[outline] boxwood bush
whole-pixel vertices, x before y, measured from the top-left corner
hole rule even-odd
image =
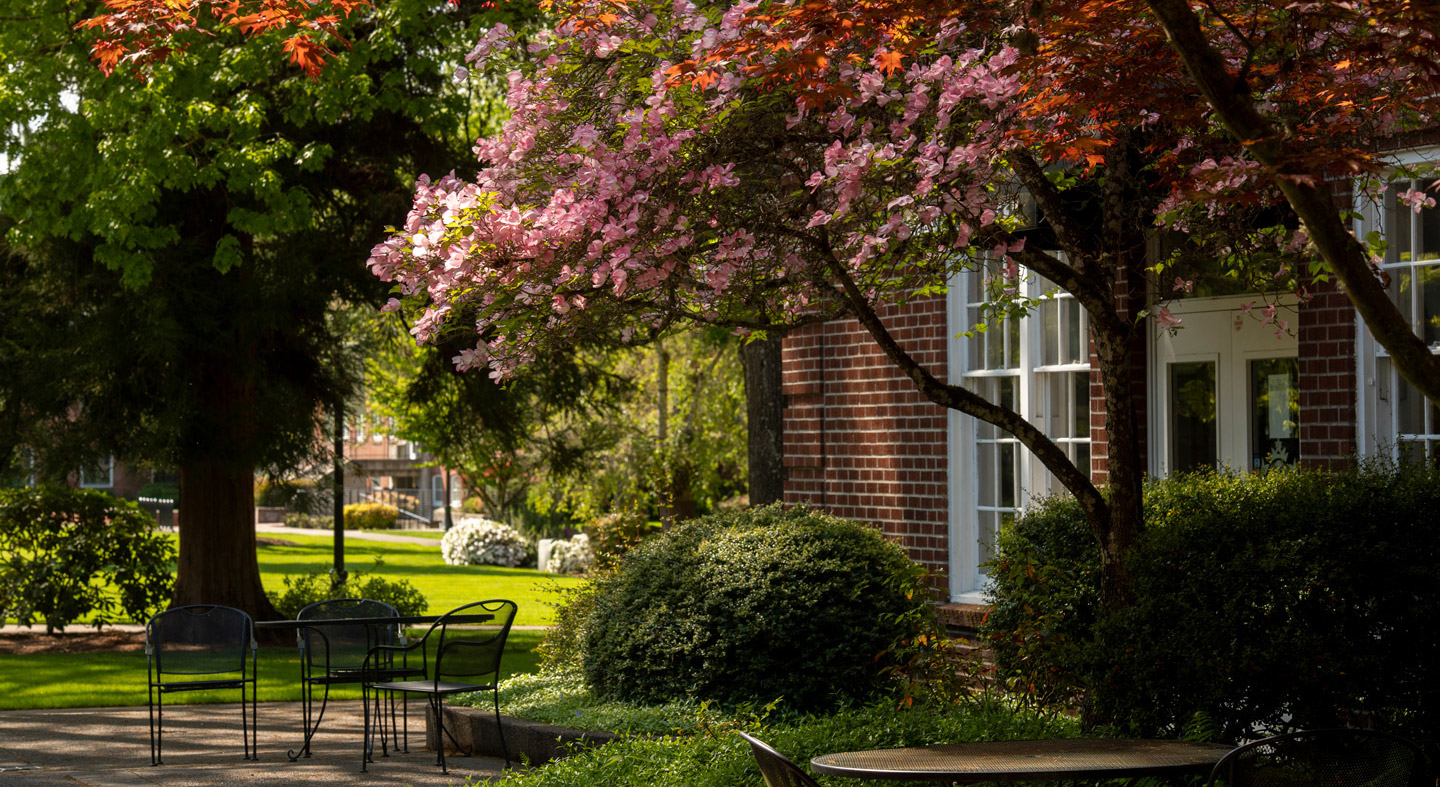
[[[1044,504],[1001,536],[994,568],[993,611],[986,627],[1002,671],[1017,683],[1062,694],[1084,686],[1096,718],[1111,720],[1132,734],[1173,734],[1195,719],[1207,719],[1221,738],[1233,740],[1266,729],[1364,723],[1401,731],[1435,745],[1440,726],[1440,543],[1440,474],[1433,469],[1368,466],[1345,472],[1284,471],[1261,475],[1205,474],[1152,482],[1145,494],[1146,531],[1133,553],[1135,605],[1104,618],[1097,613],[1098,556],[1077,505],[1059,500]]]
[[[804,710],[826,708],[871,696],[886,686],[899,646],[921,631],[930,616],[923,570],[872,527],[803,508],[784,510],[779,505],[707,516],[681,525],[644,541],[617,561],[614,572],[596,579],[583,628],[581,653],[587,685],[601,697],[636,702],[662,702],[683,697],[712,700],[728,705],[784,699],[787,706]]]

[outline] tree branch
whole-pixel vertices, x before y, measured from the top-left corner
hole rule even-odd
[[[1244,144],[1257,161],[1275,170],[1277,184],[1373,335],[1388,352],[1397,371],[1434,403],[1440,403],[1440,361],[1414,332],[1381,285],[1363,247],[1346,226],[1322,181],[1309,172],[1285,172],[1290,153],[1283,138],[1258,110],[1250,96],[1229,76],[1224,59],[1205,37],[1199,20],[1185,0],[1146,0],[1166,31],[1172,45],[1207,101],[1228,130]]]
[[[1090,510],[1104,510],[1108,505],[1086,473],[1082,472],[1051,439],[1010,408],[993,403],[963,387],[942,382],[899,345],[841,263],[832,257],[830,263],[831,272],[839,282],[838,289],[831,285],[833,294],[865,328],[886,355],[915,385],[918,391],[932,402],[992,424],[1013,435],[1034,454],[1051,473]]]

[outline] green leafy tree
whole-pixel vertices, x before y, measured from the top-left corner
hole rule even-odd
[[[640,512],[670,521],[684,520],[713,509],[720,501],[746,491],[747,457],[746,389],[736,341],[723,331],[702,330],[680,333],[618,357],[614,372],[635,385],[616,405],[616,416],[585,431],[601,437],[585,459],[583,472],[545,479],[533,489],[532,504],[543,509],[559,508],[586,522],[613,512]]]
[[[0,177],[0,221],[5,231],[0,284],[0,459],[13,466],[30,461],[40,478],[62,479],[75,468],[106,454],[178,468],[181,490],[179,563],[173,603],[227,603],[266,617],[275,614],[260,585],[253,534],[254,473],[297,466],[314,455],[329,407],[355,385],[359,370],[337,362],[340,339],[325,318],[334,304],[379,300],[362,264],[369,245],[404,206],[412,174],[458,159],[473,94],[452,85],[449,72],[475,38],[468,22],[478,15],[515,20],[517,9],[391,1],[346,21],[342,30],[350,43],[315,81],[289,70],[277,56],[281,42],[266,38],[238,47],[238,32],[200,40],[151,70],[148,81],[103,77],[87,59],[87,44],[73,27],[91,8],[58,0],[22,0],[11,5],[17,20],[0,26],[0,107],[10,124],[0,136],[7,169]]]
[[[604,351],[560,355],[533,366],[503,386],[484,374],[457,372],[451,360],[464,346],[418,346],[391,321],[379,331],[388,335],[367,361],[367,394],[370,411],[391,418],[393,435],[419,444],[440,465],[457,470],[481,503],[487,516],[507,522],[520,517],[531,484],[540,476],[568,476],[587,467],[586,456],[612,442],[606,433],[629,384],[603,361]]]

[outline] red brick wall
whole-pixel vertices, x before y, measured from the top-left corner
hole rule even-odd
[[[1321,285],[1321,289],[1310,302],[1299,308],[1300,461],[1303,466],[1315,468],[1340,467],[1353,461],[1357,447],[1356,357],[1356,314],[1347,297],[1332,285]]]
[[[1299,307],[1298,322],[1300,410],[1300,462],[1302,466],[1315,468],[1340,467],[1349,464],[1357,453],[1356,348],[1357,316],[1348,299],[1334,283],[1312,283],[1307,286],[1314,298]],[[1348,179],[1331,181],[1332,194],[1338,211],[1353,204],[1352,183]]]
[[[915,560],[936,571],[948,568],[949,550],[948,523],[947,410],[924,399],[881,351],[857,321],[845,319],[793,331],[785,340],[784,356],[786,503],[808,503],[843,517],[875,523],[888,535],[896,536]],[[903,308],[885,308],[880,314],[898,342],[939,378],[945,379],[948,354],[945,298],[937,296],[913,300]]]

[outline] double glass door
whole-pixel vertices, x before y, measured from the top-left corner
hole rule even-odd
[[[1226,468],[1252,471],[1295,464],[1299,454],[1298,342],[1292,332],[1282,330],[1278,337],[1275,324],[1262,324],[1256,308],[1248,315],[1241,307],[1257,298],[1191,298],[1170,307],[1183,326],[1173,334],[1153,328],[1158,335],[1152,370],[1152,390],[1157,396],[1151,411],[1151,434],[1158,437],[1150,453],[1152,474],[1164,475],[1206,468]]]

